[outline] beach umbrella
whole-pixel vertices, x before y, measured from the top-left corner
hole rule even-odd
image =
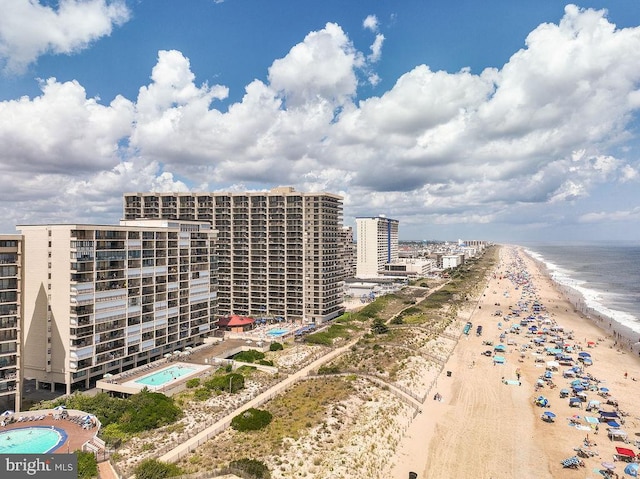
[[[609,462],[602,462],[601,464],[603,468],[604,468],[607,470],[613,470],[615,469],[615,465],[613,463]]]
[[[627,474],[633,477],[637,477],[638,475],[639,464],[637,463],[631,463],[626,466],[624,470],[625,474]]]
[[[601,387],[600,390],[601,392],[605,393],[609,392],[609,389],[605,387]]]
[[[609,421],[606,423],[611,427],[616,428],[620,428],[621,426],[620,424],[613,420]]]
[[[9,416],[15,413],[14,412],[13,410],[5,410],[0,416],[4,417]]]
[[[66,409],[66,406],[62,405],[59,405],[54,408],[55,411],[61,411]]]
[[[591,357],[590,353],[586,352],[582,352],[578,353],[578,356],[585,358],[587,358]]]
[[[172,357],[172,354],[171,353],[167,353],[163,356],[166,358],[168,358]]]
[[[551,419],[556,417],[556,416],[553,412],[547,411],[543,413],[543,415]]]

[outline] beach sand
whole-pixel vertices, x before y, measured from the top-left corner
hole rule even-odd
[[[640,362],[635,354],[617,349],[613,336],[579,314],[558,291],[536,263],[519,248],[506,246],[500,250],[500,264],[470,316],[473,327],[471,334],[460,339],[437,382],[435,391],[442,396],[441,402],[428,398],[422,411],[412,423],[389,467],[388,477],[397,479],[409,477],[409,472],[415,472],[418,478],[561,478],[601,478],[602,461],[613,462],[616,446],[626,447],[638,452],[634,442],[640,438]],[[560,389],[569,387],[570,379],[564,379],[562,373],[567,367],[562,366],[553,374],[554,390],[546,386],[536,392],[535,385],[552,356],[542,355],[543,362],[536,362],[531,348],[522,357],[521,348],[523,344],[531,344],[532,338],[523,327],[520,334],[509,333],[504,340],[506,364],[495,366],[491,358],[480,354],[493,348],[482,343],[487,340],[499,345],[501,333],[509,329],[514,322],[493,314],[499,309],[505,314],[520,301],[523,289],[504,277],[507,271],[527,270],[539,301],[545,306],[547,316],[567,331],[573,331],[573,343],[591,354],[594,364],[584,370],[602,382],[598,385],[608,387],[618,402],[620,410],[627,413],[623,429],[627,432],[630,443],[608,440],[606,424],[600,424],[598,435],[583,422],[584,415],[599,417],[597,412],[587,413],[584,408],[569,407],[569,399],[559,397]],[[574,448],[582,446],[586,435],[598,445],[592,447],[600,456],[584,458],[585,466],[576,470],[563,468],[561,461],[576,454]],[[541,394],[549,399],[551,407],[544,409],[534,405],[534,398]],[[556,414],[555,423],[541,421],[543,411],[551,411]],[[615,472],[623,478],[625,462],[615,462]],[[580,415],[580,428],[569,425],[569,418]],[[590,390],[588,399],[606,400]],[[475,327],[483,325],[483,336],[475,336]],[[522,375],[518,386],[516,375],[517,367]],[[595,347],[587,348],[587,341],[596,342]],[[513,262],[516,256],[520,259],[517,268]],[[505,384],[503,380],[512,380],[514,384]],[[613,406],[605,406],[608,411],[613,411]]]

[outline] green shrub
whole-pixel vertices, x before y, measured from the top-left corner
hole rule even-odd
[[[76,454],[77,458],[78,479],[89,479],[98,477],[98,467],[96,458],[94,454],[89,452],[85,452],[78,450],[74,452]]]
[[[239,431],[249,431],[261,429],[269,425],[272,420],[272,415],[268,411],[255,409],[256,408],[251,408],[239,414],[232,419],[231,423],[231,427]]]
[[[282,344],[277,342],[274,342],[270,344],[269,350],[272,351],[276,351],[283,350],[284,348]]]
[[[263,462],[252,459],[244,458],[230,462],[229,467],[238,470],[240,470],[249,474],[253,477],[257,479],[270,479],[270,473],[267,467]]]
[[[112,423],[101,428],[99,436],[108,445],[112,447],[117,447],[121,444],[129,439],[129,435],[121,429],[120,424],[116,423]]]
[[[211,396],[211,390],[205,387],[200,387],[194,391],[194,400],[199,401],[204,401],[210,398]]]
[[[244,388],[245,383],[244,378],[245,377],[240,374],[235,373],[225,374],[226,375],[215,376],[204,382],[204,387],[210,390],[223,391],[234,393]]]
[[[186,381],[186,387],[192,389],[190,388],[195,388],[199,386],[200,384],[200,378],[193,378]]]
[[[136,479],[161,479],[179,476],[184,474],[183,470],[175,464],[162,462],[155,459],[146,459],[139,464],[134,470]]]
[[[265,354],[257,350],[250,349],[246,351],[242,351],[233,356],[234,360],[242,362],[252,363],[265,358]]]
[[[128,410],[121,417],[119,422],[123,431],[132,433],[144,431],[157,428],[174,422],[182,415],[182,411],[177,407],[172,399],[160,393],[150,392],[145,388],[140,392],[130,397]]]
[[[272,366],[274,365],[273,361],[269,360],[268,360],[263,359],[258,361],[258,364],[266,366]]]
[[[330,366],[321,366],[318,370],[318,374],[322,375],[329,374],[336,374],[340,373],[340,369],[337,365],[334,365]]]

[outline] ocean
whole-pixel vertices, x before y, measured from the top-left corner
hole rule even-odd
[[[577,308],[588,316],[602,318],[603,326],[608,327],[606,321],[611,322],[611,328],[622,333],[637,350],[640,345],[640,331],[640,242],[588,242],[568,244],[556,243],[521,243],[529,255],[545,264],[550,275],[560,288],[564,290]]]

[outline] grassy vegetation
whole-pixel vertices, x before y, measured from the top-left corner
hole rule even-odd
[[[329,377],[306,380],[298,383],[281,395],[276,397],[263,407],[274,417],[271,423],[263,429],[244,432],[232,431],[200,447],[190,459],[181,461],[181,466],[191,472],[226,466],[232,461],[244,459],[249,449],[254,459],[261,460],[278,455],[278,451],[285,447],[284,440],[288,438],[296,440],[315,426],[322,424],[326,417],[329,406],[346,399],[354,393],[353,378]]]

